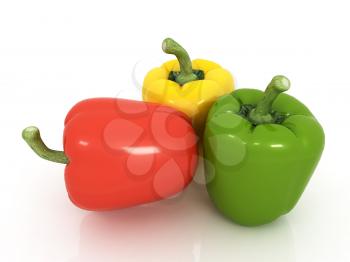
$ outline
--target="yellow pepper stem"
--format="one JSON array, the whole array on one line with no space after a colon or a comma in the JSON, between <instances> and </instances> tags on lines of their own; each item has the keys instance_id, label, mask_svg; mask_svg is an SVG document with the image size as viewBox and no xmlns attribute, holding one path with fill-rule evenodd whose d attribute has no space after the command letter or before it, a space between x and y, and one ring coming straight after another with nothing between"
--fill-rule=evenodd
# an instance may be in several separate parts
<instances>
[{"instance_id":1,"label":"yellow pepper stem","mask_svg":"<svg viewBox=\"0 0 350 262\"><path fill-rule=\"evenodd\" d=\"M187 52L182 46L172 39L170 38L165 38L167 39L163 40L162 47L163 51L168 54L172 54L176 56L179 62L180 66L180 74L178 74L175 80L178 84L183 85L188 82L193 81L198 79L197 75L193 73L192 67L192 63L189 56Z\"/></svg>"}]
</instances>

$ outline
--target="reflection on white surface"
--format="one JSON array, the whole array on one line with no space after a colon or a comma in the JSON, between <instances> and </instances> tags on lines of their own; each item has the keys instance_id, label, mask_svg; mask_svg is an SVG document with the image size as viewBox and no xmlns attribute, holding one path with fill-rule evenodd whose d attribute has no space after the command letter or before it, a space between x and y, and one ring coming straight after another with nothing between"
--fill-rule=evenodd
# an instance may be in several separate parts
<instances>
[{"instance_id":1,"label":"reflection on white surface","mask_svg":"<svg viewBox=\"0 0 350 262\"><path fill-rule=\"evenodd\" d=\"M219 214L212 205L208 198L205 189L202 185L192 184L186 191L177 197L156 203L118 211L102 213L88 213L81 223L80 232L79 254L69 261L73 262L82 261L86 262L95 261L163 261L215 261L244 261L295 261L293 238L287 219L283 218L269 225L255 228L247 228L236 225Z\"/></svg>"}]
</instances>

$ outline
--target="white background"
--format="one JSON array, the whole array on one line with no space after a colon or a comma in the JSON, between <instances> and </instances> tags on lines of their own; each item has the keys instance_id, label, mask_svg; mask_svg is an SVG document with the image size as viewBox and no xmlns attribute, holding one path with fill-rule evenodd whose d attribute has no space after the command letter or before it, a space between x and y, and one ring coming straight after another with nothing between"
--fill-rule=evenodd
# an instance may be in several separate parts
<instances>
[{"instance_id":1,"label":"white background","mask_svg":"<svg viewBox=\"0 0 350 262\"><path fill-rule=\"evenodd\" d=\"M218 1L62 1L18 1L1 0L0 5L0 92L1 139L0 242L0 261L250 261L350 261L350 205L349 138L350 52L349 29L350 21L348 1ZM323 126L326 134L326 146L321 161L299 203L291 213L269 225L256 228L240 227L223 218L213 207L203 186L193 183L179 198L124 210L106 213L85 212L72 205L67 197L63 178L64 166L38 159L21 139L21 130L28 125L34 124L40 127L45 141L53 148L62 149L63 119L71 106L81 99L101 96L140 99L140 86L147 70L173 58L161 52L161 40L170 35L186 47L192 58L204 58L218 62L234 74L237 88L250 87L263 89L274 74L284 74L292 80L292 86L289 93L304 102L315 114ZM200 166L197 180L201 180L202 171Z\"/></svg>"}]
</instances>

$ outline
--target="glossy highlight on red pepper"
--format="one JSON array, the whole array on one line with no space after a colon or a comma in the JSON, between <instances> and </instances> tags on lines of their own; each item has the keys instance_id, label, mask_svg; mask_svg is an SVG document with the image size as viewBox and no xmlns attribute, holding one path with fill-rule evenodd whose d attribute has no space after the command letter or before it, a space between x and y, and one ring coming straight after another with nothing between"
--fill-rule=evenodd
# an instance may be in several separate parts
<instances>
[{"instance_id":1,"label":"glossy highlight on red pepper","mask_svg":"<svg viewBox=\"0 0 350 262\"><path fill-rule=\"evenodd\" d=\"M56 151L47 148L41 140L39 130L33 126L23 130L23 137L37 154L46 159L62 163L67 163L65 171L65 180L68 194L73 203L81 208L91 210L108 210L128 207L169 197L183 190L192 179L197 165L197 138L188 118L182 113L174 109L161 105L122 99L102 98L83 100L69 111L65 121L64 138L64 152Z\"/></svg>"}]
</instances>

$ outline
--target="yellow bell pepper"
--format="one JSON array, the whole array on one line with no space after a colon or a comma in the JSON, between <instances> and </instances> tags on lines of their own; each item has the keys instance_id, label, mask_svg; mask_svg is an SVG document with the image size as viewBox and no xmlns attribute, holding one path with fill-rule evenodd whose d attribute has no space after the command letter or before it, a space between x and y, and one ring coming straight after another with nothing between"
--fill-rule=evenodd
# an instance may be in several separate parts
<instances>
[{"instance_id":1,"label":"yellow bell pepper","mask_svg":"<svg viewBox=\"0 0 350 262\"><path fill-rule=\"evenodd\" d=\"M202 133L208 111L212 104L221 96L232 92L234 88L234 81L232 75L226 70L216 63L202 59L198 59L191 61L187 53L180 45L170 38L166 38L163 42L162 48L165 53L174 54L178 60L174 60L164 63L161 67L155 68L148 73L144 80L142 93L144 101L159 103L172 107L183 112L192 119L193 124L199 135Z\"/></svg>"}]
</instances>

